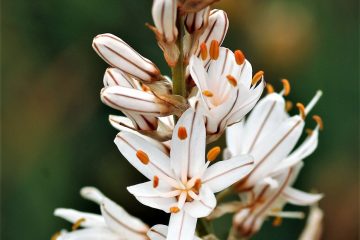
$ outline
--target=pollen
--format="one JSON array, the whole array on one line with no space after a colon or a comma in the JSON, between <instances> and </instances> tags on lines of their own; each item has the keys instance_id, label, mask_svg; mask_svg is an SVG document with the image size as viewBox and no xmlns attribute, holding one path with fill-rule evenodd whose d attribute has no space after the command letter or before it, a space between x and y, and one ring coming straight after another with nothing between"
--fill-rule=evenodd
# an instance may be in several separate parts
<instances>
[{"instance_id":1,"label":"pollen","mask_svg":"<svg viewBox=\"0 0 360 240\"><path fill-rule=\"evenodd\" d=\"M267 83L266 86L267 93L270 94L274 92L274 90L273 86L269 83Z\"/></svg>"},{"instance_id":2,"label":"pollen","mask_svg":"<svg viewBox=\"0 0 360 240\"><path fill-rule=\"evenodd\" d=\"M78 229L83 222L85 222L85 218L81 218L75 222L74 223L72 226L72 231L74 231Z\"/></svg>"},{"instance_id":3,"label":"pollen","mask_svg":"<svg viewBox=\"0 0 360 240\"><path fill-rule=\"evenodd\" d=\"M202 94L207 97L213 97L213 93L209 90L205 90L201 92L203 93Z\"/></svg>"},{"instance_id":4,"label":"pollen","mask_svg":"<svg viewBox=\"0 0 360 240\"><path fill-rule=\"evenodd\" d=\"M320 130L323 130L324 125L323 124L322 118L321 117L317 115L313 115L313 117L312 117L316 122L319 127Z\"/></svg>"},{"instance_id":5,"label":"pollen","mask_svg":"<svg viewBox=\"0 0 360 240\"><path fill-rule=\"evenodd\" d=\"M288 113L293 107L293 103L289 100L288 99L285 103L285 109Z\"/></svg>"},{"instance_id":6,"label":"pollen","mask_svg":"<svg viewBox=\"0 0 360 240\"><path fill-rule=\"evenodd\" d=\"M170 212L173 213L177 213L181 210L179 208L175 206L176 207L170 207Z\"/></svg>"},{"instance_id":7,"label":"pollen","mask_svg":"<svg viewBox=\"0 0 360 240\"><path fill-rule=\"evenodd\" d=\"M291 88L289 81L287 79L283 79L281 80L283 85L284 91L283 96L288 96L290 92Z\"/></svg>"},{"instance_id":8,"label":"pollen","mask_svg":"<svg viewBox=\"0 0 360 240\"><path fill-rule=\"evenodd\" d=\"M275 217L275 218L272 224L274 227L280 226L282 222L282 218L279 216Z\"/></svg>"},{"instance_id":9,"label":"pollen","mask_svg":"<svg viewBox=\"0 0 360 240\"><path fill-rule=\"evenodd\" d=\"M237 81L236 78L231 75L227 75L226 77L229 83L234 87L238 86L237 85Z\"/></svg>"},{"instance_id":10,"label":"pollen","mask_svg":"<svg viewBox=\"0 0 360 240\"><path fill-rule=\"evenodd\" d=\"M149 162L150 161L148 156L144 151L140 150L139 149L136 153L137 158L144 164L147 165Z\"/></svg>"},{"instance_id":11,"label":"pollen","mask_svg":"<svg viewBox=\"0 0 360 240\"><path fill-rule=\"evenodd\" d=\"M240 50L236 50L234 53L236 62L238 65L242 65L244 63L245 59L245 57L242 51Z\"/></svg>"},{"instance_id":12,"label":"pollen","mask_svg":"<svg viewBox=\"0 0 360 240\"><path fill-rule=\"evenodd\" d=\"M303 120L305 120L306 116L305 112L305 108L303 104L301 103L297 103L296 106L299 110L300 115Z\"/></svg>"},{"instance_id":13,"label":"pollen","mask_svg":"<svg viewBox=\"0 0 360 240\"><path fill-rule=\"evenodd\" d=\"M157 188L159 184L159 177L158 176L154 176L153 181L153 188Z\"/></svg>"},{"instance_id":14,"label":"pollen","mask_svg":"<svg viewBox=\"0 0 360 240\"><path fill-rule=\"evenodd\" d=\"M220 52L219 46L219 42L216 40L212 40L210 45L210 49L209 54L210 54L210 58L214 60L217 60L219 56L219 50Z\"/></svg>"},{"instance_id":15,"label":"pollen","mask_svg":"<svg viewBox=\"0 0 360 240\"><path fill-rule=\"evenodd\" d=\"M208 151L207 156L208 161L210 161L210 162L216 159L220 152L221 152L221 148L219 146L215 146L217 147L214 147Z\"/></svg>"},{"instance_id":16,"label":"pollen","mask_svg":"<svg viewBox=\"0 0 360 240\"><path fill-rule=\"evenodd\" d=\"M262 78L264 74L264 73L263 71L259 71L253 76L252 83L253 86L256 85L257 82L262 79Z\"/></svg>"},{"instance_id":17,"label":"pollen","mask_svg":"<svg viewBox=\"0 0 360 240\"><path fill-rule=\"evenodd\" d=\"M202 60L206 60L208 55L208 53L207 46L205 42L203 42L200 46L200 52Z\"/></svg>"},{"instance_id":18,"label":"pollen","mask_svg":"<svg viewBox=\"0 0 360 240\"><path fill-rule=\"evenodd\" d=\"M187 131L185 127L184 126L180 126L178 129L178 135L179 139L184 140L187 138Z\"/></svg>"}]
</instances>

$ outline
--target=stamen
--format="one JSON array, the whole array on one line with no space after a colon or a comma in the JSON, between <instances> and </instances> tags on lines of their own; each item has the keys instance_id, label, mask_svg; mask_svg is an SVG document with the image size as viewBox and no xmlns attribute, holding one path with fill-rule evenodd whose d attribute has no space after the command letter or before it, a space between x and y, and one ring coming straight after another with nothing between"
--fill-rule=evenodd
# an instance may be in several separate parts
<instances>
[{"instance_id":1,"label":"stamen","mask_svg":"<svg viewBox=\"0 0 360 240\"><path fill-rule=\"evenodd\" d=\"M280 226L282 222L282 218L279 216L275 217L275 218L272 224L274 227Z\"/></svg>"},{"instance_id":2,"label":"stamen","mask_svg":"<svg viewBox=\"0 0 360 240\"><path fill-rule=\"evenodd\" d=\"M293 104L290 100L286 100L285 105L285 109L288 113L293 107Z\"/></svg>"},{"instance_id":3,"label":"stamen","mask_svg":"<svg viewBox=\"0 0 360 240\"><path fill-rule=\"evenodd\" d=\"M195 182L193 189L196 191L194 192L199 192L200 189L202 185L201 179L197 179Z\"/></svg>"},{"instance_id":4,"label":"stamen","mask_svg":"<svg viewBox=\"0 0 360 240\"><path fill-rule=\"evenodd\" d=\"M305 131L308 136L311 136L313 134L313 130L308 128L305 130Z\"/></svg>"},{"instance_id":5,"label":"stamen","mask_svg":"<svg viewBox=\"0 0 360 240\"><path fill-rule=\"evenodd\" d=\"M138 150L136 153L137 158L145 165L147 165L149 162L150 161L148 155L144 152L142 150Z\"/></svg>"},{"instance_id":6,"label":"stamen","mask_svg":"<svg viewBox=\"0 0 360 240\"><path fill-rule=\"evenodd\" d=\"M215 146L217 147L213 147L212 150L211 148L207 154L207 160L211 162L211 161L215 160L221 151L221 148L219 146Z\"/></svg>"},{"instance_id":7,"label":"stamen","mask_svg":"<svg viewBox=\"0 0 360 240\"><path fill-rule=\"evenodd\" d=\"M153 181L153 188L157 188L159 184L159 177L158 176L154 176Z\"/></svg>"},{"instance_id":8,"label":"stamen","mask_svg":"<svg viewBox=\"0 0 360 240\"><path fill-rule=\"evenodd\" d=\"M290 92L291 88L289 81L286 79L282 79L281 82L282 80L283 88L282 95L284 96L288 96Z\"/></svg>"},{"instance_id":9,"label":"stamen","mask_svg":"<svg viewBox=\"0 0 360 240\"><path fill-rule=\"evenodd\" d=\"M210 58L214 60L217 60L219 56L219 50L220 52L219 46L219 42L216 40L212 40L210 45L210 49L209 54L210 54Z\"/></svg>"},{"instance_id":10,"label":"stamen","mask_svg":"<svg viewBox=\"0 0 360 240\"><path fill-rule=\"evenodd\" d=\"M207 59L207 54L208 54L207 50L207 46L205 42L204 42L200 45L200 49L201 57L203 61Z\"/></svg>"},{"instance_id":11,"label":"stamen","mask_svg":"<svg viewBox=\"0 0 360 240\"><path fill-rule=\"evenodd\" d=\"M213 93L209 90L205 90L201 93L205 96L208 97L213 97Z\"/></svg>"},{"instance_id":12,"label":"stamen","mask_svg":"<svg viewBox=\"0 0 360 240\"><path fill-rule=\"evenodd\" d=\"M242 65L244 63L245 59L245 57L242 51L240 50L236 50L234 53L236 62L238 65Z\"/></svg>"},{"instance_id":13,"label":"stamen","mask_svg":"<svg viewBox=\"0 0 360 240\"><path fill-rule=\"evenodd\" d=\"M319 127L320 130L323 130L323 125L324 127L323 122L321 117L317 115L313 115L313 117L312 117L316 122Z\"/></svg>"},{"instance_id":14,"label":"stamen","mask_svg":"<svg viewBox=\"0 0 360 240\"><path fill-rule=\"evenodd\" d=\"M266 86L267 93L270 94L274 92L274 90L273 86L269 83L267 83Z\"/></svg>"},{"instance_id":15,"label":"stamen","mask_svg":"<svg viewBox=\"0 0 360 240\"><path fill-rule=\"evenodd\" d=\"M58 238L61 234L61 232L59 231L57 232L52 235L50 240L57 240Z\"/></svg>"},{"instance_id":16,"label":"stamen","mask_svg":"<svg viewBox=\"0 0 360 240\"><path fill-rule=\"evenodd\" d=\"M300 115L303 120L305 120L306 116L305 108L303 104L301 103L297 103L296 106L299 110Z\"/></svg>"},{"instance_id":17,"label":"stamen","mask_svg":"<svg viewBox=\"0 0 360 240\"><path fill-rule=\"evenodd\" d=\"M173 213L177 213L181 210L177 207L175 205L174 207L170 207L170 212Z\"/></svg>"},{"instance_id":18,"label":"stamen","mask_svg":"<svg viewBox=\"0 0 360 240\"><path fill-rule=\"evenodd\" d=\"M72 231L73 231L77 230L80 226L85 220L85 218L81 218L75 222L72 226Z\"/></svg>"},{"instance_id":19,"label":"stamen","mask_svg":"<svg viewBox=\"0 0 360 240\"><path fill-rule=\"evenodd\" d=\"M185 127L181 126L178 128L178 135L179 139L184 140L187 138L187 132Z\"/></svg>"},{"instance_id":20,"label":"stamen","mask_svg":"<svg viewBox=\"0 0 360 240\"><path fill-rule=\"evenodd\" d=\"M234 87L238 86L237 85L237 81L236 78L231 75L227 75L226 78L227 78L229 83Z\"/></svg>"},{"instance_id":21,"label":"stamen","mask_svg":"<svg viewBox=\"0 0 360 240\"><path fill-rule=\"evenodd\" d=\"M322 91L320 90L318 90L315 95L312 99L308 104L305 109L305 113L308 114L316 104L321 97L322 95Z\"/></svg>"},{"instance_id":22,"label":"stamen","mask_svg":"<svg viewBox=\"0 0 360 240\"><path fill-rule=\"evenodd\" d=\"M262 78L264 74L264 73L263 71L259 71L253 76L252 83L251 82L252 86L256 85L257 82L262 79Z\"/></svg>"}]
</instances>

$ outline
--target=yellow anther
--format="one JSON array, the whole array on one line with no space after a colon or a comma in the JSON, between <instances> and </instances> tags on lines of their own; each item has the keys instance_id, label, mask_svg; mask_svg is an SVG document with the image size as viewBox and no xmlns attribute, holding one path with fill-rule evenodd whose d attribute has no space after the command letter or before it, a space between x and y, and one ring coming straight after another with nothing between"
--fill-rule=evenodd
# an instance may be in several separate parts
<instances>
[{"instance_id":1,"label":"yellow anther","mask_svg":"<svg viewBox=\"0 0 360 240\"><path fill-rule=\"evenodd\" d=\"M275 217L275 218L272 224L274 227L280 226L282 222L282 218L279 216Z\"/></svg>"},{"instance_id":2,"label":"yellow anther","mask_svg":"<svg viewBox=\"0 0 360 240\"><path fill-rule=\"evenodd\" d=\"M274 92L274 88L273 87L270 83L266 83L266 89L268 94L270 94Z\"/></svg>"},{"instance_id":3,"label":"yellow anther","mask_svg":"<svg viewBox=\"0 0 360 240\"><path fill-rule=\"evenodd\" d=\"M202 60L206 60L208 55L207 46L205 42L203 42L200 46L200 52Z\"/></svg>"},{"instance_id":4,"label":"yellow anther","mask_svg":"<svg viewBox=\"0 0 360 240\"><path fill-rule=\"evenodd\" d=\"M58 238L61 234L61 232L59 231L57 232L52 235L50 240L57 240Z\"/></svg>"},{"instance_id":5,"label":"yellow anther","mask_svg":"<svg viewBox=\"0 0 360 240\"><path fill-rule=\"evenodd\" d=\"M312 117L316 122L319 127L320 130L323 130L324 125L323 124L322 118L321 117L317 115L313 115L313 117Z\"/></svg>"},{"instance_id":6,"label":"yellow anther","mask_svg":"<svg viewBox=\"0 0 360 240\"><path fill-rule=\"evenodd\" d=\"M283 95L284 96L288 96L290 92L291 88L289 81L287 79L283 79L281 80L282 82L284 90Z\"/></svg>"},{"instance_id":7,"label":"yellow anther","mask_svg":"<svg viewBox=\"0 0 360 240\"><path fill-rule=\"evenodd\" d=\"M217 147L214 147L208 151L207 155L207 159L208 161L212 161L215 160L220 153L221 152L221 148L219 146L215 146Z\"/></svg>"},{"instance_id":8,"label":"yellow anther","mask_svg":"<svg viewBox=\"0 0 360 240\"><path fill-rule=\"evenodd\" d=\"M240 50L236 50L234 53L236 62L238 65L242 65L244 63L245 59L245 57L242 51Z\"/></svg>"},{"instance_id":9,"label":"yellow anther","mask_svg":"<svg viewBox=\"0 0 360 240\"><path fill-rule=\"evenodd\" d=\"M195 183L193 188L196 193L198 193L202 185L201 179L197 179Z\"/></svg>"},{"instance_id":10,"label":"yellow anther","mask_svg":"<svg viewBox=\"0 0 360 240\"><path fill-rule=\"evenodd\" d=\"M157 188L159 184L159 180L158 176L154 176L153 181L153 187L156 188Z\"/></svg>"},{"instance_id":11,"label":"yellow anther","mask_svg":"<svg viewBox=\"0 0 360 240\"><path fill-rule=\"evenodd\" d=\"M207 97L213 97L213 93L209 90L205 90L201 92L203 93L202 94Z\"/></svg>"},{"instance_id":12,"label":"yellow anther","mask_svg":"<svg viewBox=\"0 0 360 240\"><path fill-rule=\"evenodd\" d=\"M179 208L175 206L176 207L170 207L170 212L173 213L177 213L181 210Z\"/></svg>"},{"instance_id":13,"label":"yellow anther","mask_svg":"<svg viewBox=\"0 0 360 240\"><path fill-rule=\"evenodd\" d=\"M285 109L288 113L293 107L293 103L289 100L288 99L285 103Z\"/></svg>"},{"instance_id":14,"label":"yellow anther","mask_svg":"<svg viewBox=\"0 0 360 240\"><path fill-rule=\"evenodd\" d=\"M78 229L83 222L85 222L85 218L81 218L75 222L72 226L72 231L74 231Z\"/></svg>"},{"instance_id":15,"label":"yellow anther","mask_svg":"<svg viewBox=\"0 0 360 240\"><path fill-rule=\"evenodd\" d=\"M253 86L256 85L257 82L262 79L262 78L264 74L264 73L263 71L259 71L253 76L252 83Z\"/></svg>"},{"instance_id":16,"label":"yellow anther","mask_svg":"<svg viewBox=\"0 0 360 240\"><path fill-rule=\"evenodd\" d=\"M227 78L229 83L234 87L238 86L237 85L237 81L236 78L231 75L227 75L226 78Z\"/></svg>"},{"instance_id":17,"label":"yellow anther","mask_svg":"<svg viewBox=\"0 0 360 240\"><path fill-rule=\"evenodd\" d=\"M147 165L149 162L150 161L148 155L144 152L142 150L138 150L136 153L137 158L144 164Z\"/></svg>"},{"instance_id":18,"label":"yellow anther","mask_svg":"<svg viewBox=\"0 0 360 240\"><path fill-rule=\"evenodd\" d=\"M181 126L178 128L178 135L179 139L184 140L187 138L187 132L185 127Z\"/></svg>"},{"instance_id":19,"label":"yellow anther","mask_svg":"<svg viewBox=\"0 0 360 240\"><path fill-rule=\"evenodd\" d=\"M210 57L211 59L216 60L218 59L219 55L220 48L219 47L219 42L216 40L212 40L210 46L210 52L209 50Z\"/></svg>"},{"instance_id":20,"label":"yellow anther","mask_svg":"<svg viewBox=\"0 0 360 240\"><path fill-rule=\"evenodd\" d=\"M301 103L297 103L296 106L299 110L300 115L303 120L305 120L306 116L305 112L305 108L303 104Z\"/></svg>"}]
</instances>

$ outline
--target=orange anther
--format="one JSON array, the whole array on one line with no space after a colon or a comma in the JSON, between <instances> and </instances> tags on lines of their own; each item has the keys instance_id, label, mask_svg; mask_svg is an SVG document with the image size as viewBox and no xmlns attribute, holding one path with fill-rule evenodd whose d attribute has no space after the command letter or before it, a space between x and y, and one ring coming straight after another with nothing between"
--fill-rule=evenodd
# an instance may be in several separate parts
<instances>
[{"instance_id":1,"label":"orange anther","mask_svg":"<svg viewBox=\"0 0 360 240\"><path fill-rule=\"evenodd\" d=\"M267 93L270 94L274 92L274 90L273 86L269 83L266 84Z\"/></svg>"},{"instance_id":2,"label":"orange anther","mask_svg":"<svg viewBox=\"0 0 360 240\"><path fill-rule=\"evenodd\" d=\"M238 86L237 85L237 80L231 75L227 75L226 78L227 78L229 83L234 87Z\"/></svg>"},{"instance_id":3,"label":"orange anther","mask_svg":"<svg viewBox=\"0 0 360 240\"><path fill-rule=\"evenodd\" d=\"M253 86L256 85L257 82L262 79L262 78L264 74L264 73L263 71L259 71L253 76L252 83Z\"/></svg>"},{"instance_id":4,"label":"orange anther","mask_svg":"<svg viewBox=\"0 0 360 240\"><path fill-rule=\"evenodd\" d=\"M217 147L214 147L208 151L207 155L207 159L208 161L212 161L215 160L221 151L221 148L219 146L215 146Z\"/></svg>"},{"instance_id":5,"label":"orange anther","mask_svg":"<svg viewBox=\"0 0 360 240\"><path fill-rule=\"evenodd\" d=\"M153 187L156 188L158 187L159 183L159 177L158 176L154 176L153 181Z\"/></svg>"},{"instance_id":6,"label":"orange anther","mask_svg":"<svg viewBox=\"0 0 360 240\"><path fill-rule=\"evenodd\" d=\"M206 60L208 55L207 46L205 42L203 42L200 46L200 51L202 60Z\"/></svg>"},{"instance_id":7,"label":"orange anther","mask_svg":"<svg viewBox=\"0 0 360 240\"><path fill-rule=\"evenodd\" d=\"M219 50L220 52L219 43L217 40L212 40L210 45L210 49L209 54L210 52L210 58L214 60L217 60L219 56Z\"/></svg>"},{"instance_id":8,"label":"orange anther","mask_svg":"<svg viewBox=\"0 0 360 240\"><path fill-rule=\"evenodd\" d=\"M293 107L293 103L289 100L288 99L285 103L285 109L288 113Z\"/></svg>"},{"instance_id":9,"label":"orange anther","mask_svg":"<svg viewBox=\"0 0 360 240\"><path fill-rule=\"evenodd\" d=\"M143 91L147 92L151 90L150 87L146 86L148 85L142 84L142 86L141 86Z\"/></svg>"},{"instance_id":10,"label":"orange anther","mask_svg":"<svg viewBox=\"0 0 360 240\"><path fill-rule=\"evenodd\" d=\"M57 232L52 235L50 240L56 240L60 237L61 233L59 230L58 232Z\"/></svg>"},{"instance_id":11,"label":"orange anther","mask_svg":"<svg viewBox=\"0 0 360 240\"><path fill-rule=\"evenodd\" d=\"M184 140L187 138L187 132L185 127L181 126L178 128L178 135L179 139Z\"/></svg>"},{"instance_id":12,"label":"orange anther","mask_svg":"<svg viewBox=\"0 0 360 240\"><path fill-rule=\"evenodd\" d=\"M305 120L306 116L305 112L305 108L303 104L301 103L297 103L296 106L299 110L300 115L303 120Z\"/></svg>"},{"instance_id":13,"label":"orange anther","mask_svg":"<svg viewBox=\"0 0 360 240\"><path fill-rule=\"evenodd\" d=\"M287 79L283 79L281 80L282 82L284 90L283 95L284 96L285 96L289 95L291 88L289 81Z\"/></svg>"},{"instance_id":14,"label":"orange anther","mask_svg":"<svg viewBox=\"0 0 360 240\"><path fill-rule=\"evenodd\" d=\"M170 207L170 212L173 213L177 213L181 210L179 208L175 206L176 207Z\"/></svg>"},{"instance_id":15,"label":"orange anther","mask_svg":"<svg viewBox=\"0 0 360 240\"><path fill-rule=\"evenodd\" d=\"M275 218L272 224L274 227L280 226L282 222L282 218L279 216L275 217Z\"/></svg>"},{"instance_id":16,"label":"orange anther","mask_svg":"<svg viewBox=\"0 0 360 240\"><path fill-rule=\"evenodd\" d=\"M240 50L236 50L234 53L236 62L238 65L242 65L244 63L245 59L245 57L242 51Z\"/></svg>"},{"instance_id":17,"label":"orange anther","mask_svg":"<svg viewBox=\"0 0 360 240\"><path fill-rule=\"evenodd\" d=\"M317 115L313 115L313 117L312 117L316 122L319 127L320 130L323 130L324 125L323 124L322 118L321 117Z\"/></svg>"},{"instance_id":18,"label":"orange anther","mask_svg":"<svg viewBox=\"0 0 360 240\"><path fill-rule=\"evenodd\" d=\"M208 90L204 90L203 92L202 90L202 94L207 97L213 97L213 93L212 92Z\"/></svg>"},{"instance_id":19,"label":"orange anther","mask_svg":"<svg viewBox=\"0 0 360 240\"><path fill-rule=\"evenodd\" d=\"M72 226L72 231L74 231L78 229L83 222L85 222L85 218L81 218L75 222L74 223Z\"/></svg>"},{"instance_id":20,"label":"orange anther","mask_svg":"<svg viewBox=\"0 0 360 240\"><path fill-rule=\"evenodd\" d=\"M144 152L142 150L138 150L136 153L137 158L144 164L147 165L149 162L150 161L148 155Z\"/></svg>"},{"instance_id":21,"label":"orange anther","mask_svg":"<svg viewBox=\"0 0 360 240\"><path fill-rule=\"evenodd\" d=\"M201 179L197 179L194 185L193 189L197 192L199 192L200 189L202 185Z\"/></svg>"}]
</instances>

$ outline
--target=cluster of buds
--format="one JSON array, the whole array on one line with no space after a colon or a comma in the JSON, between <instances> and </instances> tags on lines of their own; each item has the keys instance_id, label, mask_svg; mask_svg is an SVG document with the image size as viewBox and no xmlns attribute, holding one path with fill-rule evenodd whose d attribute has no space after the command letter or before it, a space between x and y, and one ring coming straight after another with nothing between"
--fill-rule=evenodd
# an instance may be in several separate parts
<instances>
[{"instance_id":1,"label":"cluster of buds","mask_svg":"<svg viewBox=\"0 0 360 240\"><path fill-rule=\"evenodd\" d=\"M216 235L210 231L196 230L198 219L206 224L226 213L233 213L233 224L229 228L231 237L250 236L257 232L266 218L275 217L274 224L279 225L282 217L304 218L303 212L286 212L282 210L286 203L301 205L314 205L322 198L321 194L303 192L292 187L306 157L317 148L319 131L324 127L321 118L314 114L316 127L308 132L308 136L300 146L294 149L304 129L306 117L323 94L319 90L307 106L298 103L299 114L290 117L288 112L292 104L284 99L290 94L290 82L282 80L284 88L280 93L276 93L271 85L264 82L264 71L258 71L254 74L250 63L240 49L234 51L222 46L229 24L225 11L210 8L214 0L154 0L152 10L154 25L146 24L155 34L156 39L172 72L172 77L164 76L153 62L141 55L121 39L111 34L101 34L95 37L92 45L97 54L110 66L105 71L100 97L103 103L122 112L125 116L109 115L110 124L121 132L116 135L115 143L121 153L148 181L128 187L128 191L142 204L170 214L169 226L157 225L151 228L140 220L131 216L123 209L94 188L84 188L81 192L84 197L98 203L101 209L101 216L68 209L57 209L54 214L74 223L72 232L63 231L56 234L53 239L181 239L186 240L199 239L207 234ZM206 145L215 141L226 132L227 147L223 152L223 160L219 161L221 149L218 145L206 151ZM238 201L219 204L228 193L240 196ZM266 87L268 95L258 101ZM252 110L251 114L244 118Z\"/></svg>"}]
</instances>

